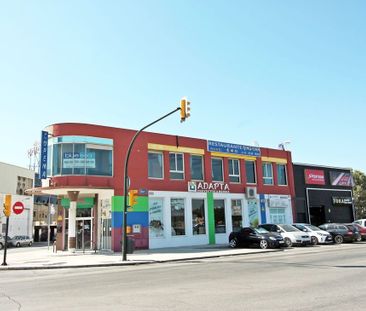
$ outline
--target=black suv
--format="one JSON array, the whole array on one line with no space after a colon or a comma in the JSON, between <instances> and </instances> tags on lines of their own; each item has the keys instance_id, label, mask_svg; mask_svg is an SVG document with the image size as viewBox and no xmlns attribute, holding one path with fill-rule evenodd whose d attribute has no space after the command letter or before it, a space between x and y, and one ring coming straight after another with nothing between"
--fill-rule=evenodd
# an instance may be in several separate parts
<instances>
[{"instance_id":1,"label":"black suv","mask_svg":"<svg viewBox=\"0 0 366 311\"><path fill-rule=\"evenodd\" d=\"M331 223L326 223L319 226L320 229L327 231L332 234L333 239L334 243L339 244L345 242L352 242L356 241L358 236L354 231L343 224Z\"/></svg>"}]
</instances>

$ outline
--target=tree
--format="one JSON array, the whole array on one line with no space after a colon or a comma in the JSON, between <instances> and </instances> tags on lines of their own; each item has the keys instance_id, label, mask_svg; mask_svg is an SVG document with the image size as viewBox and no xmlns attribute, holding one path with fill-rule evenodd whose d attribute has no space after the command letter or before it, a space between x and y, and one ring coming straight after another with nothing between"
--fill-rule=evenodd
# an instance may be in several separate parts
<instances>
[{"instance_id":1,"label":"tree","mask_svg":"<svg viewBox=\"0 0 366 311\"><path fill-rule=\"evenodd\" d=\"M353 170L354 187L353 189L354 203L356 215L356 219L366 218L366 175L363 173L359 171L355 170L354 172Z\"/></svg>"}]
</instances>

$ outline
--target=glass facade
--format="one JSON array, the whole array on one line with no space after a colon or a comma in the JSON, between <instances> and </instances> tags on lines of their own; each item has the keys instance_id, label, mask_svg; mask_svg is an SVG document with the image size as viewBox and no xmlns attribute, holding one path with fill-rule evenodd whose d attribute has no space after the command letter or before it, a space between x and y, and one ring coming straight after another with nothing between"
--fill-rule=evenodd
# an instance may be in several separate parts
<instances>
[{"instance_id":1,"label":"glass facade","mask_svg":"<svg viewBox=\"0 0 366 311\"><path fill-rule=\"evenodd\" d=\"M48 165L48 176L67 175L83 175L106 176L113 176L113 141L109 139L79 136L63 136L61 137L56 137L50 140L48 150L49 154Z\"/></svg>"}]
</instances>

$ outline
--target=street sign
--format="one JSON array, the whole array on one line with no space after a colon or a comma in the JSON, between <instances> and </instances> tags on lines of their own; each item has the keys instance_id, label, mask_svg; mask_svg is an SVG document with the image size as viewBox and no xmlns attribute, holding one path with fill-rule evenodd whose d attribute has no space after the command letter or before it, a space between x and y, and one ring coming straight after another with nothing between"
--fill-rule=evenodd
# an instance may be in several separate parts
<instances>
[{"instance_id":1,"label":"street sign","mask_svg":"<svg viewBox=\"0 0 366 311\"><path fill-rule=\"evenodd\" d=\"M24 204L22 202L18 201L14 203L13 208L12 208L14 213L17 214L21 214L24 210Z\"/></svg>"}]
</instances>

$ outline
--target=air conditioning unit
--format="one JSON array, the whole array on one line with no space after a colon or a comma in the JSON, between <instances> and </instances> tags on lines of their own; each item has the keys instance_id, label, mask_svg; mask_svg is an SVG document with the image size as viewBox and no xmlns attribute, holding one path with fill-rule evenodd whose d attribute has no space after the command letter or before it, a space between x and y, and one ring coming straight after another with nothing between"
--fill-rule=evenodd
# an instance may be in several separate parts
<instances>
[{"instance_id":1,"label":"air conditioning unit","mask_svg":"<svg viewBox=\"0 0 366 311\"><path fill-rule=\"evenodd\" d=\"M247 187L246 190L246 198L249 199L255 199L257 196L257 191L256 187Z\"/></svg>"}]
</instances>

